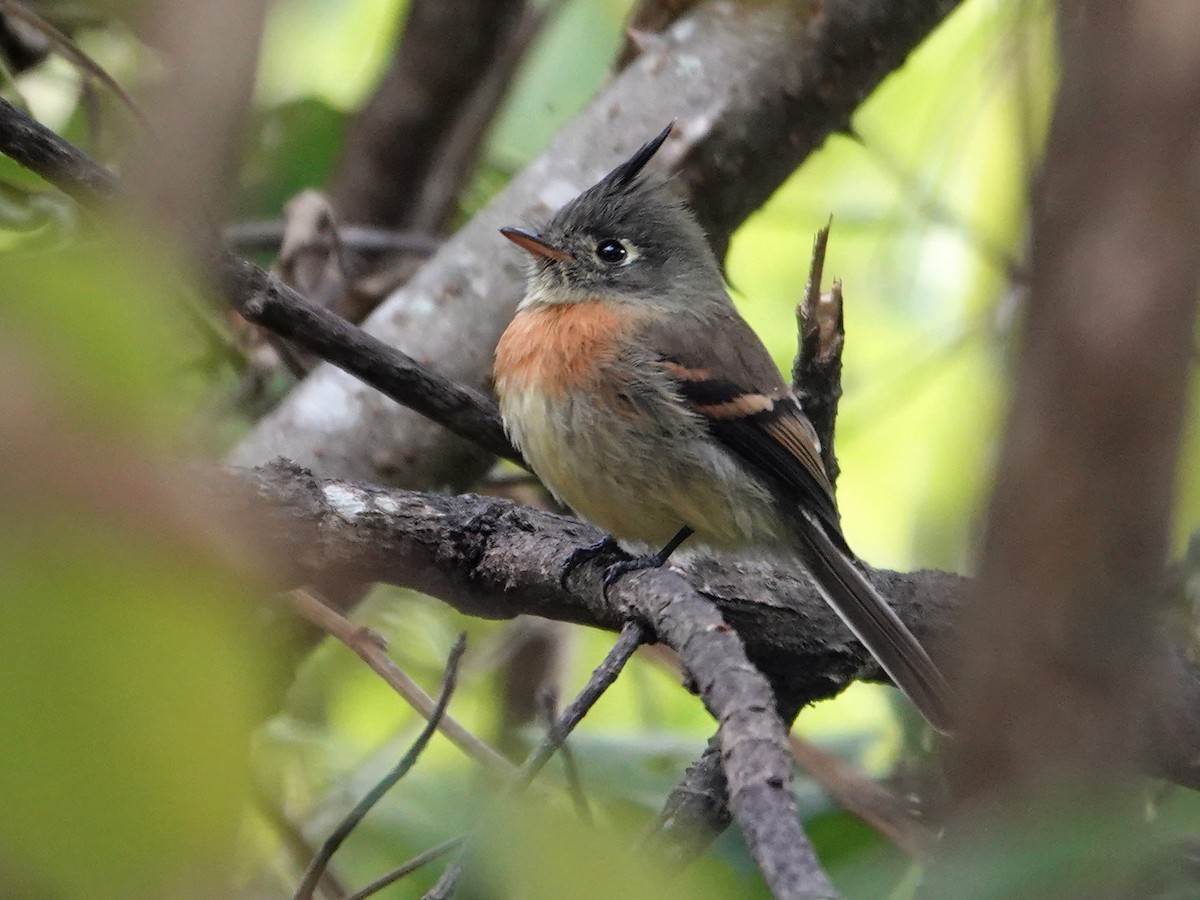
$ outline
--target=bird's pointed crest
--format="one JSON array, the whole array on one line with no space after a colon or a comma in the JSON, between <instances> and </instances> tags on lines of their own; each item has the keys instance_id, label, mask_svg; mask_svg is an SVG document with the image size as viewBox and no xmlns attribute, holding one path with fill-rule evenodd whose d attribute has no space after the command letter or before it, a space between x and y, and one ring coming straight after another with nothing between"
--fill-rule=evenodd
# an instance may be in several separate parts
<instances>
[{"instance_id":1,"label":"bird's pointed crest","mask_svg":"<svg viewBox=\"0 0 1200 900\"><path fill-rule=\"evenodd\" d=\"M626 187L630 185L672 132L675 123L673 119L658 135L643 145L627 160L618 166L601 181L614 187Z\"/></svg>"}]
</instances>

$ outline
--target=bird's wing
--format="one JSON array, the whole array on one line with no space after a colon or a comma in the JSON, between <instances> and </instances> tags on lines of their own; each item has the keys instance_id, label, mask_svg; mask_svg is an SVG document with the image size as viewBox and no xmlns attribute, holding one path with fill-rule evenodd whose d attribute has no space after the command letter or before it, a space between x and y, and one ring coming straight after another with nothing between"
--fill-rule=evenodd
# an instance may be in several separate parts
<instances>
[{"instance_id":1,"label":"bird's wing","mask_svg":"<svg viewBox=\"0 0 1200 900\"><path fill-rule=\"evenodd\" d=\"M744 320L730 310L697 330L695 321L660 320L646 326L645 345L653 347L659 364L670 378L679 396L706 424L711 435L793 502L813 512L837 543L844 545L833 491L819 454L819 441L813 427L761 341ZM703 334L702 348L696 344L696 333Z\"/></svg>"},{"instance_id":2,"label":"bird's wing","mask_svg":"<svg viewBox=\"0 0 1200 900\"><path fill-rule=\"evenodd\" d=\"M755 333L731 310L697 330L694 320L685 327L676 320L649 325L646 345L653 346L657 363L669 376L678 395L705 422L712 437L754 469L790 502L795 544L826 600L896 683L909 696L934 727L943 732L951 731L951 691L933 661L885 600L854 564L854 557L842 535L830 483L820 459L816 433ZM696 349L696 334L702 335L703 350Z\"/></svg>"}]
</instances>

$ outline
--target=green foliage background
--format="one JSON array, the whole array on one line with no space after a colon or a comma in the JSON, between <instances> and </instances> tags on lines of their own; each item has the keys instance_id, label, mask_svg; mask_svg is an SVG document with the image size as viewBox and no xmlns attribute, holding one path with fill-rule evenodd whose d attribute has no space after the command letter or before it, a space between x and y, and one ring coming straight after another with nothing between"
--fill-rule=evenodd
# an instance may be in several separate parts
<instances>
[{"instance_id":1,"label":"green foliage background","mask_svg":"<svg viewBox=\"0 0 1200 900\"><path fill-rule=\"evenodd\" d=\"M0 535L0 822L0 895L69 897L190 895L236 871L246 896L277 896L298 877L275 826L245 794L248 785L316 840L395 761L421 725L412 712L347 650L328 641L302 663L293 681L263 631L253 585L160 546L126 523L98 522L78 497L54 505L17 501ZM803 288L812 234L833 215L827 273L845 282L847 340L838 447L843 473L838 491L849 538L860 554L881 566L970 568L1002 420L1023 257L1026 185L1040 158L1055 82L1052 19L1044 2L969 0L854 116L855 139L835 136L736 234L727 267L740 307L785 367L795 348L794 306ZM81 248L63 237L74 215L37 181L1 160L0 248L43 248L0 260L0 346L19 345L72 429L138 448L152 459L202 446L214 459L248 424L226 416L198 439L194 427L237 378L198 296L166 253L142 236ZM557 789L530 805L490 810L479 771L442 737L347 843L334 867L356 886L487 815L476 878L513 897L766 896L736 834L723 837L713 857L678 883L641 870L620 851L653 812L713 730L698 701L652 664L637 661L570 740L601 827L583 828ZM272 12L236 210L241 217L275 217L290 195L328 180L347 117L368 95L395 37L404 0L283 0ZM538 152L604 81L629 0L569 0L535 47L493 131L461 214L466 218ZM456 632L467 630L472 646L452 714L485 737L496 728L493 650L507 626L465 619L427 598L380 588L358 618L388 636L395 659L432 692ZM910 897L916 875L903 858L801 776L796 787L814 843L848 897ZM904 729L885 688L859 686L801 716L799 732L882 777L897 761ZM44 120L85 143L69 67L54 62L16 86ZM127 34L96 30L80 39L120 80L136 85L144 58ZM1175 533L1181 550L1200 501L1200 432L1190 429ZM571 637L563 691L579 686L612 638L580 630ZM433 869L379 896L416 897L437 873ZM286 687L285 710L262 724L262 710Z\"/></svg>"}]
</instances>

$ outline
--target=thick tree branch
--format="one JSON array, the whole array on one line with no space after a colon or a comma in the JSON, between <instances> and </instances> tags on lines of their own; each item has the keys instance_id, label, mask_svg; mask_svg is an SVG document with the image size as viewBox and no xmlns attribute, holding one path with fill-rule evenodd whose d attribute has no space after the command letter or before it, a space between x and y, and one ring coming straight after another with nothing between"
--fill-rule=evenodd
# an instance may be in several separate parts
<instances>
[{"instance_id":1,"label":"thick tree branch","mask_svg":"<svg viewBox=\"0 0 1200 900\"><path fill-rule=\"evenodd\" d=\"M119 192L119 180L107 169L97 163L76 147L18 109L7 100L0 98L0 152L32 171L84 206L92 206L115 199Z\"/></svg>"},{"instance_id":2,"label":"thick tree branch","mask_svg":"<svg viewBox=\"0 0 1200 900\"><path fill-rule=\"evenodd\" d=\"M649 614L658 636L678 653L686 675L719 725L717 739L726 788L726 803L775 898L829 898L837 896L801 827L792 789L792 769L787 747L787 734L768 680L748 661L741 637L725 622L716 606L701 595L686 580L671 571L642 571L622 579L612 593L639 612Z\"/></svg>"},{"instance_id":3,"label":"thick tree branch","mask_svg":"<svg viewBox=\"0 0 1200 900\"><path fill-rule=\"evenodd\" d=\"M919 861L929 859L938 837L919 818L919 806L912 799L899 796L835 754L799 736L793 731L789 738L790 751L795 762L842 808L873 828L914 859ZM645 649L642 656L666 671L679 675L678 658L668 648L653 646ZM724 789L722 779L719 789L711 792L723 803ZM690 773L680 789L695 788ZM660 819L660 828L664 828L670 812L668 808ZM674 809L680 798L673 795L669 809ZM685 839L677 842L685 852L689 842ZM699 832L709 832L712 828L702 827Z\"/></svg>"},{"instance_id":4,"label":"thick tree branch","mask_svg":"<svg viewBox=\"0 0 1200 900\"><path fill-rule=\"evenodd\" d=\"M276 557L300 579L342 577L408 584L439 596L471 615L495 618L531 613L618 629L631 617L643 620L676 651L705 704L720 725L718 735L729 788L729 805L770 883L780 885L780 896L824 896L831 891L801 891L795 887L823 877L800 828L790 788L791 771L784 728L767 678L749 661L739 636L709 599L676 573L665 570L632 574L604 595L601 566L587 565L571 581L587 585L578 595L561 587L562 566L574 543L566 535L591 530L579 522L484 498L440 497L354 487L344 482L322 482L291 465L266 468L253 476L257 491L275 521L268 530L288 537L275 547ZM309 544L310 551L302 554L292 536ZM451 531L444 529L451 518L459 520ZM305 515L320 509L318 520ZM584 597L583 607L568 609Z\"/></svg>"},{"instance_id":5,"label":"thick tree branch","mask_svg":"<svg viewBox=\"0 0 1200 900\"><path fill-rule=\"evenodd\" d=\"M295 466L279 464L247 474L255 496L247 498L240 478L221 483L221 504L268 516L258 530L273 555L282 583L291 585L325 577L387 582L412 587L442 599L468 615L501 619L526 614L616 631L621 628L638 597L689 587L709 599L742 641L748 660L768 678L785 719L807 703L833 696L857 678L884 679L866 651L847 632L806 576L763 561L718 562L703 556L686 557L675 567L687 580L669 571L651 571L621 581L606 600L602 588L603 563L581 565L565 589L559 581L571 551L599 537L594 528L576 520L486 497L432 495L320 479ZM1170 675L1154 706L1154 754L1147 769L1186 786L1200 787L1200 667L1190 661L1185 648L1174 648L1163 662ZM903 573L869 568L868 575L924 645L944 661L970 581L960 576L931 570Z\"/></svg>"}]
</instances>

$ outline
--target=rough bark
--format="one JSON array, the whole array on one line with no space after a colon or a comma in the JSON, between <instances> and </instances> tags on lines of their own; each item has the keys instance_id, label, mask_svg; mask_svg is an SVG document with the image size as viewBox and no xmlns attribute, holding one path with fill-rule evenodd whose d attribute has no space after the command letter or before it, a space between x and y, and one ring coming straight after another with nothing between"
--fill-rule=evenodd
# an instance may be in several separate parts
<instances>
[{"instance_id":1,"label":"rough bark","mask_svg":"<svg viewBox=\"0 0 1200 900\"><path fill-rule=\"evenodd\" d=\"M501 619L524 614L619 631L637 597L663 588L662 578L678 584L679 577L712 603L741 640L748 660L768 678L786 720L807 703L836 695L855 679L884 680L865 648L849 635L806 575L763 561L718 561L699 555L685 556L669 571L648 571L620 581L606 599L600 582L607 559L582 564L563 587L563 566L573 550L600 537L594 528L577 520L487 497L435 495L322 479L292 465L278 464L248 474L254 497L247 497L241 479L231 479L224 488L224 505L268 516L257 529L272 551L281 586L325 579L381 581L412 587L439 598L470 616ZM1172 647L1163 657L1166 676L1153 704L1154 755L1144 763L1148 770L1190 787L1200 787L1200 667L1190 661L1185 647ZM869 578L890 600L903 621L943 664L947 664L970 581L960 576L930 569L906 573L869 568Z\"/></svg>"}]
</instances>

